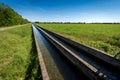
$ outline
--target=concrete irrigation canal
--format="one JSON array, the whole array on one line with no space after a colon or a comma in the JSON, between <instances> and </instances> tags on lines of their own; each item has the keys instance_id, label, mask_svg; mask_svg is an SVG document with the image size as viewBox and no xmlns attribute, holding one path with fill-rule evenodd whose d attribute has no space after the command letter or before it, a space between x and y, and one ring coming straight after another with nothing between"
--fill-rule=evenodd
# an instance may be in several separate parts
<instances>
[{"instance_id":1,"label":"concrete irrigation canal","mask_svg":"<svg viewBox=\"0 0 120 80\"><path fill-rule=\"evenodd\" d=\"M113 57L101 52L86 46L78 43L69 39L63 37L55 33L42 28L35 25L32 25L34 36L38 53L39 60L41 68L43 79L44 80L120 80L120 75L119 77L120 69L120 61L117 59L116 59Z\"/></svg>"}]
</instances>

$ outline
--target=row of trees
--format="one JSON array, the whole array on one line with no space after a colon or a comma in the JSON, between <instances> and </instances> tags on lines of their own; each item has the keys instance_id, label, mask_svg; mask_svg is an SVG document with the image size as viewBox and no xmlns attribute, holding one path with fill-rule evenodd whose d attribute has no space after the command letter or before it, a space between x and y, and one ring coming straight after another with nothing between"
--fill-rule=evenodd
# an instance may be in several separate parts
<instances>
[{"instance_id":1,"label":"row of trees","mask_svg":"<svg viewBox=\"0 0 120 80\"><path fill-rule=\"evenodd\" d=\"M21 15L20 15L8 6L2 3L0 3L0 27L3 26L8 26L20 24L28 23L28 20L27 19L23 19Z\"/></svg>"},{"instance_id":2,"label":"row of trees","mask_svg":"<svg viewBox=\"0 0 120 80\"><path fill-rule=\"evenodd\" d=\"M92 23L80 22L42 22L36 21L35 23L48 24L120 24L120 23L112 22L114 23L102 23L98 22L100 23L94 23L96 22Z\"/></svg>"},{"instance_id":3,"label":"row of trees","mask_svg":"<svg viewBox=\"0 0 120 80\"><path fill-rule=\"evenodd\" d=\"M49 24L87 24L84 22L41 22L37 21L34 23L38 23Z\"/></svg>"}]
</instances>

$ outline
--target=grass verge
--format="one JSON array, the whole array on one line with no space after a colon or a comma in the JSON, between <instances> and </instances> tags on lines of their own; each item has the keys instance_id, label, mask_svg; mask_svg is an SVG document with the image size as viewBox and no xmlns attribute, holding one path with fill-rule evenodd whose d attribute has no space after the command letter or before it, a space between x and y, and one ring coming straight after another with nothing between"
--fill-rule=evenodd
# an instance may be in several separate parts
<instances>
[{"instance_id":1,"label":"grass verge","mask_svg":"<svg viewBox=\"0 0 120 80\"><path fill-rule=\"evenodd\" d=\"M28 25L24 25L21 27L19 27L7 30L1 31L0 32L0 80L36 80L41 79L41 75L39 65L37 54L34 42L33 37L31 26L29 23Z\"/></svg>"}]
</instances>

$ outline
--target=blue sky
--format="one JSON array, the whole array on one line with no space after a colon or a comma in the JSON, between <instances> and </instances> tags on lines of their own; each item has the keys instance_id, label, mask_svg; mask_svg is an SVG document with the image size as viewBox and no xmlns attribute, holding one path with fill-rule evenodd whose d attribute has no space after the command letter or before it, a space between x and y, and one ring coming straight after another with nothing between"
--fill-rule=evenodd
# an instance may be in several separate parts
<instances>
[{"instance_id":1,"label":"blue sky","mask_svg":"<svg viewBox=\"0 0 120 80\"><path fill-rule=\"evenodd\" d=\"M120 22L120 0L0 0L0 2L2 2L8 5L14 9L17 12L25 18L26 18L31 21L34 21L49 22L47 21L52 22L54 21L59 22Z\"/></svg>"}]
</instances>

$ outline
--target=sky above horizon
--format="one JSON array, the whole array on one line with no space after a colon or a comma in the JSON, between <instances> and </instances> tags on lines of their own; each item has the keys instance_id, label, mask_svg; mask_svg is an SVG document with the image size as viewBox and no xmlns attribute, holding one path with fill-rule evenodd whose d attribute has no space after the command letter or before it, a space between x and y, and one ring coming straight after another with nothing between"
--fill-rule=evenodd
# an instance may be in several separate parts
<instances>
[{"instance_id":1,"label":"sky above horizon","mask_svg":"<svg viewBox=\"0 0 120 80\"><path fill-rule=\"evenodd\" d=\"M21 15L25 18L29 20L30 21L50 22L120 22L120 0L0 0L0 2L4 2L2 3L6 4L12 8Z\"/></svg>"}]
</instances>

